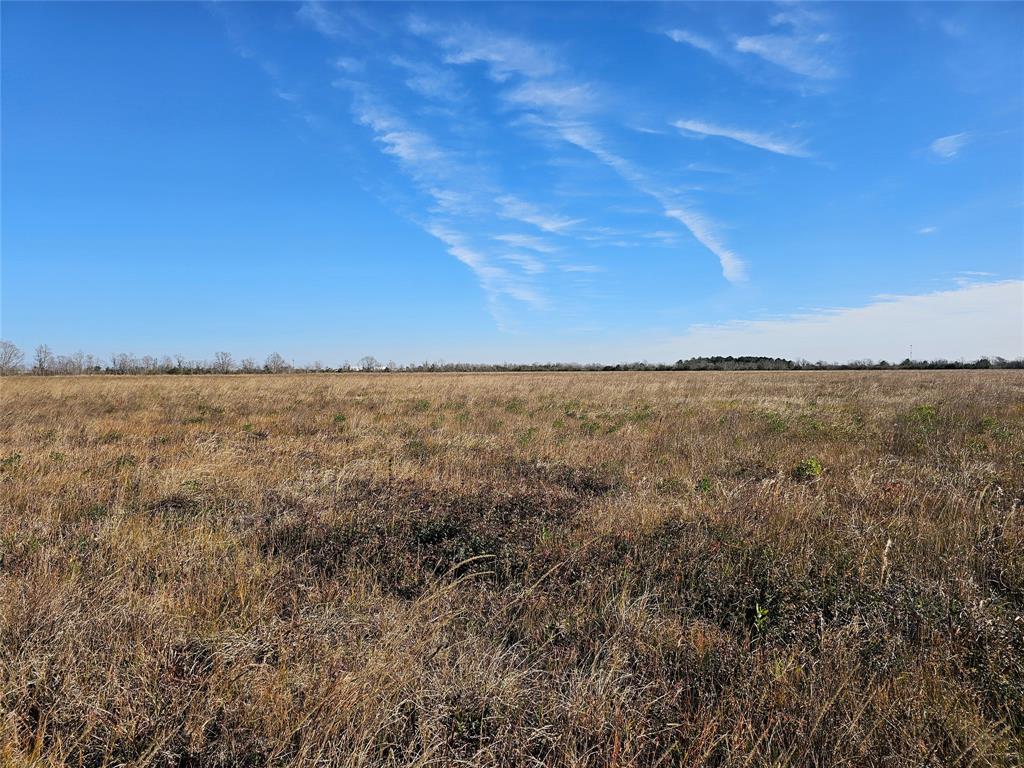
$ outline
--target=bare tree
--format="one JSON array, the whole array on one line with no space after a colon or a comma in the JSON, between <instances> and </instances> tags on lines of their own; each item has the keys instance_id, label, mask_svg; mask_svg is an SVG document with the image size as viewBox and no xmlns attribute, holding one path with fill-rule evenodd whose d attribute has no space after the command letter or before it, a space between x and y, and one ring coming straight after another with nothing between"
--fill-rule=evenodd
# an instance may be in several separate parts
<instances>
[{"instance_id":1,"label":"bare tree","mask_svg":"<svg viewBox=\"0 0 1024 768\"><path fill-rule=\"evenodd\" d=\"M368 355L360 358L358 365L361 370L367 370L372 371L377 370L380 366L379 360L372 356Z\"/></svg>"},{"instance_id":2,"label":"bare tree","mask_svg":"<svg viewBox=\"0 0 1024 768\"><path fill-rule=\"evenodd\" d=\"M20 349L12 343L5 340L0 340L0 375L8 375L19 372L22 368L24 360L24 355Z\"/></svg>"},{"instance_id":3,"label":"bare tree","mask_svg":"<svg viewBox=\"0 0 1024 768\"><path fill-rule=\"evenodd\" d=\"M111 356L111 368L116 372L120 374L129 374L138 373L140 365L138 360L133 353L116 353Z\"/></svg>"},{"instance_id":4,"label":"bare tree","mask_svg":"<svg viewBox=\"0 0 1024 768\"><path fill-rule=\"evenodd\" d=\"M43 344L37 346L35 353L35 358L33 367L33 371L38 374L46 374L52 372L54 364L54 360L53 353L47 345Z\"/></svg>"},{"instance_id":5,"label":"bare tree","mask_svg":"<svg viewBox=\"0 0 1024 768\"><path fill-rule=\"evenodd\" d=\"M243 358L240 364L241 370L246 373L250 373L255 371L257 366L255 361L252 357Z\"/></svg>"},{"instance_id":6,"label":"bare tree","mask_svg":"<svg viewBox=\"0 0 1024 768\"><path fill-rule=\"evenodd\" d=\"M232 356L229 352L225 352L216 352L214 357L213 370L219 373L229 373L234 367L234 362Z\"/></svg>"},{"instance_id":7,"label":"bare tree","mask_svg":"<svg viewBox=\"0 0 1024 768\"><path fill-rule=\"evenodd\" d=\"M58 355L53 357L49 370L50 372L64 375L77 375L82 373L84 369L85 354L80 351L69 355Z\"/></svg>"},{"instance_id":8,"label":"bare tree","mask_svg":"<svg viewBox=\"0 0 1024 768\"><path fill-rule=\"evenodd\" d=\"M290 367L286 360L277 352L274 352L267 356L264 367L267 372L274 373L279 373L288 370Z\"/></svg>"}]
</instances>

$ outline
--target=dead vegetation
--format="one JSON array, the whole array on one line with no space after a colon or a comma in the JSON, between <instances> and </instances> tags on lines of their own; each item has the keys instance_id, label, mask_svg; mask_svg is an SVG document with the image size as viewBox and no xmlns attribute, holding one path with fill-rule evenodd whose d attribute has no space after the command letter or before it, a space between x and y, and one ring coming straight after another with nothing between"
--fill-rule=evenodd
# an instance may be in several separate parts
<instances>
[{"instance_id":1,"label":"dead vegetation","mask_svg":"<svg viewBox=\"0 0 1024 768\"><path fill-rule=\"evenodd\" d=\"M677 373L10 378L0 381L0 763L22 766L506 765L619 766L694 765L1020 765L1024 739L1024 376L1016 371L971 372Z\"/></svg>"}]
</instances>

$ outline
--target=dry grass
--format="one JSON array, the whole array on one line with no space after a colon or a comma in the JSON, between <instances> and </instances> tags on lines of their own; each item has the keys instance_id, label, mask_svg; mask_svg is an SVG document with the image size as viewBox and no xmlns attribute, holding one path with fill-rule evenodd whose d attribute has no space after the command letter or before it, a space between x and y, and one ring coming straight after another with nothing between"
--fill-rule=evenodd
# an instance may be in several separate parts
<instances>
[{"instance_id":1,"label":"dry grass","mask_svg":"<svg viewBox=\"0 0 1024 768\"><path fill-rule=\"evenodd\" d=\"M1024 741L1024 374L1006 372L744 374L356 375L6 379L0 382L0 763L19 765L714 765L1019 765Z\"/></svg>"}]
</instances>

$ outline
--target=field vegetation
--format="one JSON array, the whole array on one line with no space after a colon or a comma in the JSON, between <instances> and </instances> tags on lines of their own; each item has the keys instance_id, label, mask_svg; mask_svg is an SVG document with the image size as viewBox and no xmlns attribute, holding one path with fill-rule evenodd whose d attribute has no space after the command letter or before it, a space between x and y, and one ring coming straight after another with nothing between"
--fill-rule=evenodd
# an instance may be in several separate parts
<instances>
[{"instance_id":1,"label":"field vegetation","mask_svg":"<svg viewBox=\"0 0 1024 768\"><path fill-rule=\"evenodd\" d=\"M1024 734L1024 373L1005 370L910 372L390 374L7 377L0 384L0 764L102 766L426 765L583 766L1020 766Z\"/></svg>"}]
</instances>

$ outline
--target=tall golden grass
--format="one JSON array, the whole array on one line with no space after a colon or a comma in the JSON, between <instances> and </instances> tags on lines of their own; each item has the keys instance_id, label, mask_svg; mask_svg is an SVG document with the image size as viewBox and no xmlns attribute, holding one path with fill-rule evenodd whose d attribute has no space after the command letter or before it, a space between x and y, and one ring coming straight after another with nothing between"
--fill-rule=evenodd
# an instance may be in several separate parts
<instances>
[{"instance_id":1,"label":"tall golden grass","mask_svg":"<svg viewBox=\"0 0 1024 768\"><path fill-rule=\"evenodd\" d=\"M10 378L0 381L0 763L16 766L525 765L586 766L1020 765L1024 737L1024 373L995 372L403 375Z\"/></svg>"}]
</instances>

